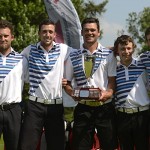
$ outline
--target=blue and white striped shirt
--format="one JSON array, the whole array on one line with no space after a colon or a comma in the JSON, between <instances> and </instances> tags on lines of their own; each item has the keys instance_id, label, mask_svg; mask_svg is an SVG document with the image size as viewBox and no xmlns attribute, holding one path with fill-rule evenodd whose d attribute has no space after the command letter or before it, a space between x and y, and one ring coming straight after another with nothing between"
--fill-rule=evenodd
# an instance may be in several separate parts
<instances>
[{"instance_id":1,"label":"blue and white striped shirt","mask_svg":"<svg viewBox=\"0 0 150 150\"><path fill-rule=\"evenodd\" d=\"M52 99L61 98L62 96L62 81L64 69L64 62L69 55L70 50L71 48L64 44L61 44L53 42L53 46L52 49L47 52L40 44L40 43L35 44L37 45L30 45L26 48L23 50L22 54L28 59L29 63L29 81L30 85L29 94L33 96L45 99Z\"/></svg>"},{"instance_id":2,"label":"blue and white striped shirt","mask_svg":"<svg viewBox=\"0 0 150 150\"><path fill-rule=\"evenodd\" d=\"M28 73L28 64L26 58L23 57L23 56L16 52L11 48L11 52L6 56L5 56L0 53L0 105L3 104L14 103L21 102L22 98L22 92L24 81L27 81Z\"/></svg>"},{"instance_id":3,"label":"blue and white striped shirt","mask_svg":"<svg viewBox=\"0 0 150 150\"><path fill-rule=\"evenodd\" d=\"M150 102L149 99L147 91L147 78L146 74L145 67L141 61L133 58L132 63L127 67L121 64L118 64L117 68L116 85L116 106L119 107L124 107L129 108L142 106L149 105Z\"/></svg>"},{"instance_id":4,"label":"blue and white striped shirt","mask_svg":"<svg viewBox=\"0 0 150 150\"><path fill-rule=\"evenodd\" d=\"M73 77L75 80L75 87L78 86L82 86L86 85L87 81L85 73L83 55L84 57L84 51L90 55L95 55L96 55L96 59L92 76L90 79L90 85L94 86L95 88L99 87L100 89L107 90L108 82L108 77L111 77L116 76L116 70L117 62L115 57L114 56L112 51L104 47L99 43L99 44L96 50L91 54L89 50L82 49L77 51L78 52L72 52L69 57L65 66L66 69L65 74L65 79L66 77L68 81L72 81Z\"/></svg>"},{"instance_id":5,"label":"blue and white striped shirt","mask_svg":"<svg viewBox=\"0 0 150 150\"><path fill-rule=\"evenodd\" d=\"M148 51L146 52L141 54L140 57L140 58L142 62L145 66L148 74L149 85L150 87L150 52Z\"/></svg>"}]
</instances>

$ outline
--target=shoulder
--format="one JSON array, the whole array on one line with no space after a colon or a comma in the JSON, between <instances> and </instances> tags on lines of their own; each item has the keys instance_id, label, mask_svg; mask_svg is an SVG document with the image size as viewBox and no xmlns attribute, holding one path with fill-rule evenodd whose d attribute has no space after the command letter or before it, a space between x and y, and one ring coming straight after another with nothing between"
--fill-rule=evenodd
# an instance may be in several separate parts
<instances>
[{"instance_id":1,"label":"shoulder","mask_svg":"<svg viewBox=\"0 0 150 150\"><path fill-rule=\"evenodd\" d=\"M62 43L55 43L55 45L60 47L61 48L67 48L70 47L66 44Z\"/></svg>"},{"instance_id":2,"label":"shoulder","mask_svg":"<svg viewBox=\"0 0 150 150\"><path fill-rule=\"evenodd\" d=\"M81 49L73 49L70 54L70 57L77 56L82 54Z\"/></svg>"},{"instance_id":3,"label":"shoulder","mask_svg":"<svg viewBox=\"0 0 150 150\"><path fill-rule=\"evenodd\" d=\"M26 56L24 57L28 58L30 53L31 49L35 49L38 48L34 45L36 44L32 44L30 45L29 45L23 49L23 52L22 50L21 55Z\"/></svg>"},{"instance_id":4,"label":"shoulder","mask_svg":"<svg viewBox=\"0 0 150 150\"><path fill-rule=\"evenodd\" d=\"M102 48L102 53L105 54L110 55L108 54L113 55L113 51L105 47Z\"/></svg>"},{"instance_id":5,"label":"shoulder","mask_svg":"<svg viewBox=\"0 0 150 150\"><path fill-rule=\"evenodd\" d=\"M150 51L147 51L141 54L140 55L139 57L141 58L148 57L150 56Z\"/></svg>"}]
</instances>

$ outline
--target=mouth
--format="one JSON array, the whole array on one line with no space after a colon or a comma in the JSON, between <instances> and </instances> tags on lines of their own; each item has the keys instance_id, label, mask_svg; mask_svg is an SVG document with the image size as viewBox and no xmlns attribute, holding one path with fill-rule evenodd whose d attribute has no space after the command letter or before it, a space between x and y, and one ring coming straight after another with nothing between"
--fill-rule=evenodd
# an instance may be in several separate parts
<instances>
[{"instance_id":1,"label":"mouth","mask_svg":"<svg viewBox=\"0 0 150 150\"><path fill-rule=\"evenodd\" d=\"M50 39L46 39L45 42L50 42L51 40Z\"/></svg>"},{"instance_id":2,"label":"mouth","mask_svg":"<svg viewBox=\"0 0 150 150\"><path fill-rule=\"evenodd\" d=\"M93 39L93 36L87 36L86 39L89 40Z\"/></svg>"}]
</instances>

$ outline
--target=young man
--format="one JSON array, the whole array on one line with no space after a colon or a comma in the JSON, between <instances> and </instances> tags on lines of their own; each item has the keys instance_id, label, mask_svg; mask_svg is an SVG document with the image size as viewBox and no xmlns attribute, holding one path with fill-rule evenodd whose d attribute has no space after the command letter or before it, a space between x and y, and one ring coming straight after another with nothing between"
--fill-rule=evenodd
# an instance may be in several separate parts
<instances>
[{"instance_id":1,"label":"young man","mask_svg":"<svg viewBox=\"0 0 150 150\"><path fill-rule=\"evenodd\" d=\"M86 86L87 82L84 67L84 63L83 59L85 53L92 56L96 56L95 66L94 67L94 71L90 79L91 81L90 86L101 89L101 93L98 100L94 100L89 102L88 100L80 101L75 108L74 115L73 138L73 144L72 146L74 150L90 150L92 147L95 129L97 129L97 135L100 141L101 149L106 150L114 150L114 142L115 144L114 137L114 123L115 125L114 117L115 113L114 108L112 102L112 96L114 92L115 85L116 67L116 60L111 50L109 50L104 47L99 43L98 44L98 39L100 35L100 27L98 19L94 18L86 18L82 23L82 34L84 41L82 49L70 54L70 56L67 61L65 66L66 70L65 78L69 81L65 88L67 93L74 98L73 93L73 89L71 86L71 82L74 77L75 81L75 85L82 87Z\"/></svg>"},{"instance_id":2,"label":"young man","mask_svg":"<svg viewBox=\"0 0 150 150\"><path fill-rule=\"evenodd\" d=\"M0 135L3 134L4 141L6 149L9 150L17 150L18 145L19 137L21 122L21 118L22 110L20 104L20 103L22 99L22 91L23 85L27 71L27 60L22 56L16 52L14 50L11 46L11 44L14 39L13 30L13 24L5 20L0 20Z\"/></svg>"},{"instance_id":3,"label":"young man","mask_svg":"<svg viewBox=\"0 0 150 150\"><path fill-rule=\"evenodd\" d=\"M21 53L29 60L29 78L30 82L29 96L29 100L26 107L22 132L21 140L20 145L20 149L23 150L36 149L39 140L44 126L45 131L45 135L47 144L47 150L64 150L64 123L63 116L64 108L63 110L62 91L62 82L64 66L64 62L68 56L70 51L68 46L64 44L59 44L54 42L55 36L56 36L55 25L52 21L48 20L43 20L39 26L39 34L40 42L34 45L30 45Z\"/></svg>"},{"instance_id":4,"label":"young man","mask_svg":"<svg viewBox=\"0 0 150 150\"><path fill-rule=\"evenodd\" d=\"M135 150L133 149L142 150L148 150L148 115L150 102L149 99L146 86L147 86L147 79L146 74L145 67L141 61L137 59L134 59L133 56L134 50L136 46L133 40L130 36L126 35L121 35L123 36L118 37L114 44L114 50L116 51L120 58L120 62L117 67L116 86L116 102L115 102L117 110L117 126L119 142L121 150Z\"/></svg>"}]
</instances>

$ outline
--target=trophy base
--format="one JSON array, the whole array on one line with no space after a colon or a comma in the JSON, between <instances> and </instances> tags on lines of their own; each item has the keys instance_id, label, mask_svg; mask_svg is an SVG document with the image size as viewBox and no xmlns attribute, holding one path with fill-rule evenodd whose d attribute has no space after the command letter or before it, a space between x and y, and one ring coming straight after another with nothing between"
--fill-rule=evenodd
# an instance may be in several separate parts
<instances>
[{"instance_id":1,"label":"trophy base","mask_svg":"<svg viewBox=\"0 0 150 150\"><path fill-rule=\"evenodd\" d=\"M100 89L98 88L75 88L74 91L74 97L78 98L80 102L80 100L85 100L94 101L99 99L100 93Z\"/></svg>"}]
</instances>

